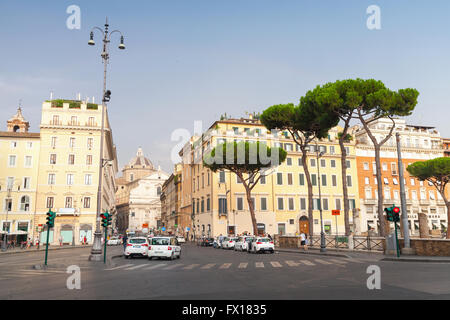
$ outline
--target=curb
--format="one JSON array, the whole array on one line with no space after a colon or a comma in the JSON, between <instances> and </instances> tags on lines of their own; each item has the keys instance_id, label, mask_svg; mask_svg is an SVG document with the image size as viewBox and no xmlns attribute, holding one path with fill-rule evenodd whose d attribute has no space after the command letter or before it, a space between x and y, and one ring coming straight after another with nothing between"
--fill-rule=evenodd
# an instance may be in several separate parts
<instances>
[{"instance_id":1,"label":"curb","mask_svg":"<svg viewBox=\"0 0 450 320\"><path fill-rule=\"evenodd\" d=\"M412 259L404 258L384 258L379 261L386 261L405 262L423 262L442 263L450 263L450 260L429 259L425 258Z\"/></svg>"},{"instance_id":2,"label":"curb","mask_svg":"<svg viewBox=\"0 0 450 320\"><path fill-rule=\"evenodd\" d=\"M37 249L28 249L9 251L1 252L0 250L0 255L16 254L33 253L45 251L45 247L44 245L44 248L36 250ZM63 250L81 248L92 248L92 246L68 246L66 247L49 247L48 249L49 251L54 250Z\"/></svg>"},{"instance_id":3,"label":"curb","mask_svg":"<svg viewBox=\"0 0 450 320\"><path fill-rule=\"evenodd\" d=\"M275 249L275 251L280 252L294 253L301 254L319 255L324 256L333 256L338 257L353 258L350 256L345 254L333 253L326 252L326 253L317 252L305 251L294 250L284 249Z\"/></svg>"}]
</instances>

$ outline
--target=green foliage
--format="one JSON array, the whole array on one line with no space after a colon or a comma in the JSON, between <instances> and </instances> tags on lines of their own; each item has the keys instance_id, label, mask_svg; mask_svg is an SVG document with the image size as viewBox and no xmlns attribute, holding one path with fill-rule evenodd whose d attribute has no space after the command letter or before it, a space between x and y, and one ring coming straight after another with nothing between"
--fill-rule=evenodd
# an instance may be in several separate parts
<instances>
[{"instance_id":1,"label":"green foliage","mask_svg":"<svg viewBox=\"0 0 450 320\"><path fill-rule=\"evenodd\" d=\"M69 108L79 108L77 109L81 108L81 102L69 102Z\"/></svg>"},{"instance_id":2,"label":"green foliage","mask_svg":"<svg viewBox=\"0 0 450 320\"><path fill-rule=\"evenodd\" d=\"M52 107L62 108L63 107L63 103L66 101L62 99L56 99L51 101Z\"/></svg>"},{"instance_id":3,"label":"green foliage","mask_svg":"<svg viewBox=\"0 0 450 320\"><path fill-rule=\"evenodd\" d=\"M353 140L353 136L349 134L346 134L344 138L344 142L349 142ZM343 134L344 133L340 132L338 134L338 138L341 138Z\"/></svg>"},{"instance_id":4,"label":"green foliage","mask_svg":"<svg viewBox=\"0 0 450 320\"><path fill-rule=\"evenodd\" d=\"M214 172L221 170L229 170L233 172L250 173L248 174L255 173L264 168L268 168L274 165L278 165L285 161L287 155L286 151L280 148L269 148L266 144L258 142L252 143L246 142L230 142L217 145L210 153L205 155L203 160L203 164ZM278 150L278 155L277 159L272 159L272 153ZM227 158L227 149L230 154Z\"/></svg>"},{"instance_id":5,"label":"green foliage","mask_svg":"<svg viewBox=\"0 0 450 320\"><path fill-rule=\"evenodd\" d=\"M450 157L442 157L424 161L419 161L412 164L407 167L407 171L413 176L423 181L432 179L436 181L440 181L443 183L448 183L450 179Z\"/></svg>"},{"instance_id":6,"label":"green foliage","mask_svg":"<svg viewBox=\"0 0 450 320\"><path fill-rule=\"evenodd\" d=\"M98 109L98 104L91 103L87 103L87 109L91 109L96 110Z\"/></svg>"}]
</instances>

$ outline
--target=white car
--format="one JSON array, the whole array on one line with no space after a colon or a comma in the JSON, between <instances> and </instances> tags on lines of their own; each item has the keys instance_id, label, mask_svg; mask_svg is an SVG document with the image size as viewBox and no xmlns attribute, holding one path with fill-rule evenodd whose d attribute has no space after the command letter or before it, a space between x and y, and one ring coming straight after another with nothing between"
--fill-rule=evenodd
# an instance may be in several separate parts
<instances>
[{"instance_id":1,"label":"white car","mask_svg":"<svg viewBox=\"0 0 450 320\"><path fill-rule=\"evenodd\" d=\"M237 251L247 251L248 247L248 243L251 242L254 238L254 236L242 236L238 238L238 239L235 243L234 250Z\"/></svg>"},{"instance_id":2,"label":"white car","mask_svg":"<svg viewBox=\"0 0 450 320\"><path fill-rule=\"evenodd\" d=\"M236 237L225 237L222 243L222 248L225 249L233 249L235 245L235 242L239 239Z\"/></svg>"},{"instance_id":3,"label":"white car","mask_svg":"<svg viewBox=\"0 0 450 320\"><path fill-rule=\"evenodd\" d=\"M185 238L181 236L180 236L176 238L179 244L184 243L186 242Z\"/></svg>"},{"instance_id":4,"label":"white car","mask_svg":"<svg viewBox=\"0 0 450 320\"><path fill-rule=\"evenodd\" d=\"M274 253L274 244L272 240L266 237L255 237L249 244L250 246L248 250L247 249L248 253L259 253L269 251L267 252Z\"/></svg>"},{"instance_id":5,"label":"white car","mask_svg":"<svg viewBox=\"0 0 450 320\"><path fill-rule=\"evenodd\" d=\"M121 239L120 239L117 237L109 237L111 238L107 241L107 245L117 245L121 244Z\"/></svg>"},{"instance_id":6,"label":"white car","mask_svg":"<svg viewBox=\"0 0 450 320\"><path fill-rule=\"evenodd\" d=\"M129 239L128 238L127 244L125 248L124 254L125 258L127 258L135 256L146 256L148 255L149 245L147 238L143 237L133 237Z\"/></svg>"},{"instance_id":7,"label":"white car","mask_svg":"<svg viewBox=\"0 0 450 320\"><path fill-rule=\"evenodd\" d=\"M173 260L173 259L181 257L181 247L178 243L176 237L166 237L160 236L162 237L153 237L150 243L148 253L148 258L150 261L153 257L160 258L165 258Z\"/></svg>"}]
</instances>

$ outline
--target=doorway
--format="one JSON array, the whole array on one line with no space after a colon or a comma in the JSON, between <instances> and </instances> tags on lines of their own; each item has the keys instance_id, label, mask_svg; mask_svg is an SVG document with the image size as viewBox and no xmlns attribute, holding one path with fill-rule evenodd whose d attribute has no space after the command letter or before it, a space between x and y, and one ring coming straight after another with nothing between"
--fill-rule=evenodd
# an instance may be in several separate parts
<instances>
[{"instance_id":1,"label":"doorway","mask_svg":"<svg viewBox=\"0 0 450 320\"><path fill-rule=\"evenodd\" d=\"M299 220L299 230L300 234L302 233L309 234L309 221L307 217L305 216L301 216Z\"/></svg>"}]
</instances>

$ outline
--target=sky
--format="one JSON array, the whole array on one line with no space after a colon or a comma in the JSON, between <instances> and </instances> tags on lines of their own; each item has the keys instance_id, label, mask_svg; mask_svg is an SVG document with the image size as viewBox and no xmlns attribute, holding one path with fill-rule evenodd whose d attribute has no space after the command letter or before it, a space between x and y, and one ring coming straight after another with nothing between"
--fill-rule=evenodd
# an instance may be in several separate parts
<instances>
[{"instance_id":1,"label":"sky","mask_svg":"<svg viewBox=\"0 0 450 320\"><path fill-rule=\"evenodd\" d=\"M170 152L181 142L170 139L175 129L184 129L194 133L194 121L202 121L204 131L224 113L239 118L247 112L260 112L271 105L283 103L298 103L300 97L317 85L348 78L372 78L383 81L390 89L415 88L420 92L418 104L413 114L407 118L409 124L435 126L442 136L450 137L450 5L448 0L421 1L409 0L383 1L348 0L344 1L322 0L311 1L301 0L237 0L55 1L37 1L1 0L0 8L0 130L6 130L6 121L15 113L20 101L24 115L31 125L30 131L38 132L43 100L49 99L51 90L55 98L75 99L80 92L82 97L93 97L100 102L103 85L103 67L100 55L101 34L95 33L96 46L87 46L92 26L103 27L107 15L111 30L119 29L125 37L126 50L117 49L120 38L112 36L107 86L112 93L108 109L120 167L126 164L135 154L138 147L142 147L145 155L157 166L170 173L174 170ZM368 30L367 21L370 16L366 11L371 4L380 7L380 29ZM80 29L68 29L66 22L71 15L66 9L73 4L80 8Z\"/></svg>"}]
</instances>

